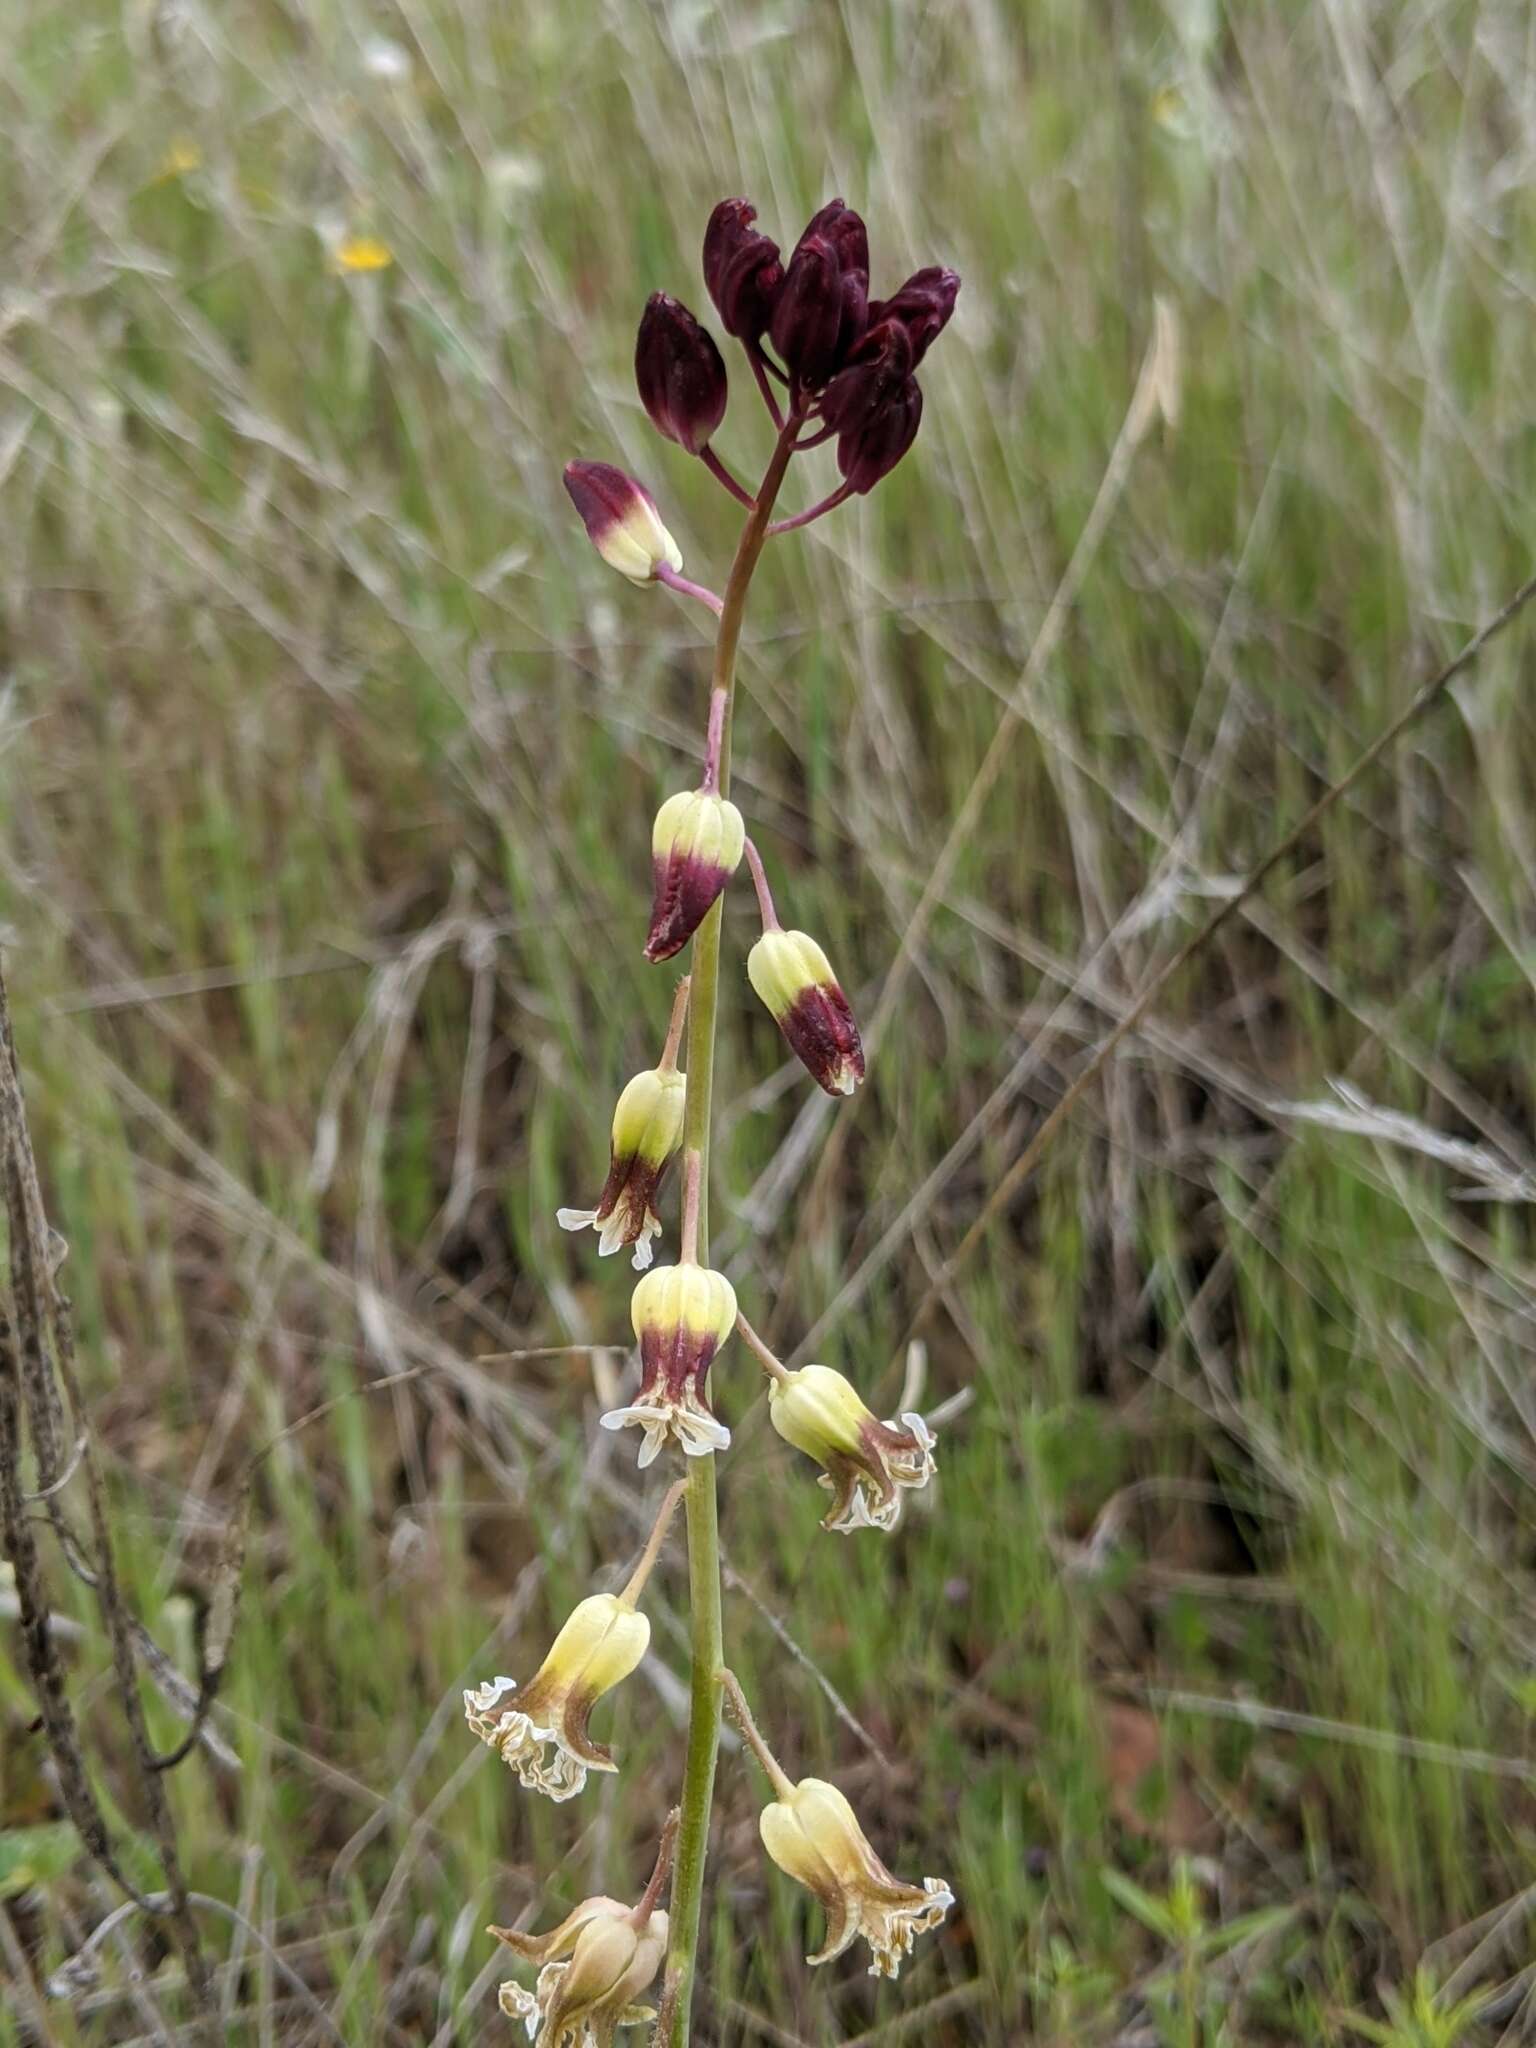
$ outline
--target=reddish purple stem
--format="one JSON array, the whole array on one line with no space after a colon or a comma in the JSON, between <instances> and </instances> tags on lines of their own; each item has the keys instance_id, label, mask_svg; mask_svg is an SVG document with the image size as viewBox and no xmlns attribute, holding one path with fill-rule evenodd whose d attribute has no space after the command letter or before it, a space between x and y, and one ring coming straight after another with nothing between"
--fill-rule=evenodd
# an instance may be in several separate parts
<instances>
[{"instance_id":1,"label":"reddish purple stem","mask_svg":"<svg viewBox=\"0 0 1536 2048\"><path fill-rule=\"evenodd\" d=\"M736 500L750 510L755 508L755 500L751 494L729 470L717 455L711 445L707 444L700 452L700 458L706 468Z\"/></svg>"},{"instance_id":2,"label":"reddish purple stem","mask_svg":"<svg viewBox=\"0 0 1536 2048\"><path fill-rule=\"evenodd\" d=\"M724 724L728 701L728 691L716 687L711 693L708 718L702 789L707 794L718 794Z\"/></svg>"},{"instance_id":3,"label":"reddish purple stem","mask_svg":"<svg viewBox=\"0 0 1536 2048\"><path fill-rule=\"evenodd\" d=\"M769 536L775 536L803 527L839 506L852 494L852 486L845 482L823 500L799 514L771 524L767 530Z\"/></svg>"},{"instance_id":4,"label":"reddish purple stem","mask_svg":"<svg viewBox=\"0 0 1536 2048\"><path fill-rule=\"evenodd\" d=\"M696 599L707 605L717 616L723 613L723 601L719 596L707 588L684 577L664 563L659 563L654 572L656 580L682 594Z\"/></svg>"},{"instance_id":5,"label":"reddish purple stem","mask_svg":"<svg viewBox=\"0 0 1536 2048\"><path fill-rule=\"evenodd\" d=\"M766 932L777 932L783 929L778 919L761 858L752 840L748 837L744 842L744 850L757 897L762 924Z\"/></svg>"},{"instance_id":6,"label":"reddish purple stem","mask_svg":"<svg viewBox=\"0 0 1536 2048\"><path fill-rule=\"evenodd\" d=\"M778 402L768 380L768 365L760 348L753 344L746 344L746 352L761 394L776 429L782 431L784 423Z\"/></svg>"}]
</instances>

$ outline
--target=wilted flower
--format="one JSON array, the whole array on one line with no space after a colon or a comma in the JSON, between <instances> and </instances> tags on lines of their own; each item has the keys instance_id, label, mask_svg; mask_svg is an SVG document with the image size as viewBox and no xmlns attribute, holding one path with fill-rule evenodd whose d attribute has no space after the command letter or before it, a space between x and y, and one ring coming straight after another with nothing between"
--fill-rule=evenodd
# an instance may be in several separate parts
<instances>
[{"instance_id":1,"label":"wilted flower","mask_svg":"<svg viewBox=\"0 0 1536 2048\"><path fill-rule=\"evenodd\" d=\"M595 547L605 562L638 584L655 580L663 567L675 573L682 568L682 553L660 519L654 500L641 484L610 464L574 461L565 466L564 483Z\"/></svg>"},{"instance_id":2,"label":"wilted flower","mask_svg":"<svg viewBox=\"0 0 1536 2048\"><path fill-rule=\"evenodd\" d=\"M872 1950L870 1973L895 1978L917 1935L938 1926L955 1900L950 1888L938 1879L925 1878L921 1887L904 1883L888 1870L869 1845L846 1798L833 1784L808 1777L788 1787L760 1813L760 1835L770 1857L787 1874L812 1891L823 1905L827 1923L825 1944L807 1960L814 1965L833 1960L862 1935Z\"/></svg>"},{"instance_id":3,"label":"wilted flower","mask_svg":"<svg viewBox=\"0 0 1536 2048\"><path fill-rule=\"evenodd\" d=\"M744 824L737 806L711 790L703 789L673 795L658 810L652 837L653 906L644 957L655 963L676 954L696 930L741 860L744 841Z\"/></svg>"},{"instance_id":4,"label":"wilted flower","mask_svg":"<svg viewBox=\"0 0 1536 2048\"><path fill-rule=\"evenodd\" d=\"M665 1955L668 1933L668 1914L655 1911L643 1928L636 1929L628 1909L620 1906L616 1914L592 1913L577 1929L567 1955L545 1962L532 1993L512 1980L501 1984L498 2003L509 2018L522 2019L534 2048L611 2048L618 2026L643 2024L656 2018L654 2008L636 2002L654 1979ZM492 1930L520 1952L523 1938Z\"/></svg>"},{"instance_id":5,"label":"wilted flower","mask_svg":"<svg viewBox=\"0 0 1536 2048\"><path fill-rule=\"evenodd\" d=\"M668 1915L655 1909L670 1868L679 1814L674 1810L664 1828L653 1872L641 1899L633 1909L603 1895L584 1900L560 1925L541 1937L494 1926L488 1930L522 1959L542 1965L533 1993L511 1981L500 1986L499 2003L509 2017L522 2020L536 2048L610 2048L617 2026L643 2023L656 2017L651 2009L634 2002L653 1980L667 1947Z\"/></svg>"},{"instance_id":6,"label":"wilted flower","mask_svg":"<svg viewBox=\"0 0 1536 2048\"><path fill-rule=\"evenodd\" d=\"M923 1488L934 1473L933 1436L920 1414L906 1413L897 1421L879 1422L846 1377L827 1367L813 1363L797 1371L783 1371L769 1378L770 1421L782 1438L826 1468L820 1483L835 1495L823 1527L848 1533L866 1526L890 1531L899 1519L902 1490Z\"/></svg>"},{"instance_id":7,"label":"wilted flower","mask_svg":"<svg viewBox=\"0 0 1536 2048\"><path fill-rule=\"evenodd\" d=\"M663 1066L634 1075L620 1094L613 1116L609 1172L595 1209L560 1208L556 1213L557 1223L569 1232L590 1227L599 1232L599 1254L606 1257L626 1245L634 1245L633 1268L643 1272L653 1263L650 1240L660 1234L661 1224L654 1206L659 1185L682 1137L687 1078L674 1067Z\"/></svg>"},{"instance_id":8,"label":"wilted flower","mask_svg":"<svg viewBox=\"0 0 1536 2048\"><path fill-rule=\"evenodd\" d=\"M633 1404L602 1416L602 1425L612 1431L633 1423L645 1432L637 1463L642 1469L651 1463L669 1437L687 1454L696 1456L727 1447L731 1436L709 1407L704 1386L712 1359L734 1328L737 1313L734 1289L722 1274L689 1262L649 1272L636 1286L632 1301L632 1324L641 1349L642 1381Z\"/></svg>"},{"instance_id":9,"label":"wilted flower","mask_svg":"<svg viewBox=\"0 0 1536 2048\"><path fill-rule=\"evenodd\" d=\"M638 330L635 359L637 386L646 411L659 432L696 456L707 444L725 416L728 394L726 369L716 343L687 307L667 294L657 292L649 299Z\"/></svg>"},{"instance_id":10,"label":"wilted flower","mask_svg":"<svg viewBox=\"0 0 1536 2048\"><path fill-rule=\"evenodd\" d=\"M865 1061L858 1028L847 1000L819 943L801 931L768 929L748 953L747 971L752 987L770 1011L792 1050L827 1094L851 1095L865 1076Z\"/></svg>"},{"instance_id":11,"label":"wilted flower","mask_svg":"<svg viewBox=\"0 0 1536 2048\"><path fill-rule=\"evenodd\" d=\"M521 1783L559 1802L574 1796L584 1785L588 1770L617 1770L610 1751L590 1738L587 1721L597 1699L633 1672L646 1652L650 1636L650 1621L623 1598L594 1594L579 1603L562 1627L535 1677L520 1692L511 1678L501 1676L463 1694L468 1726L516 1772Z\"/></svg>"},{"instance_id":12,"label":"wilted flower","mask_svg":"<svg viewBox=\"0 0 1536 2048\"><path fill-rule=\"evenodd\" d=\"M703 268L706 284L727 333L755 347L768 326L783 274L778 244L752 226L757 210L744 198L729 198L717 203L707 225L703 248Z\"/></svg>"}]
</instances>

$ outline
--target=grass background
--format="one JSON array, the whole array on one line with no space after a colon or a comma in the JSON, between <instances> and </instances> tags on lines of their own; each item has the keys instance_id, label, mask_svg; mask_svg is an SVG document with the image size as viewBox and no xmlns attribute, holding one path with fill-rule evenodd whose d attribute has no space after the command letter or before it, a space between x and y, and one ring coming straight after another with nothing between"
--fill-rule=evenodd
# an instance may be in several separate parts
<instances>
[{"instance_id":1,"label":"grass background","mask_svg":"<svg viewBox=\"0 0 1536 2048\"><path fill-rule=\"evenodd\" d=\"M736 515L706 474L652 434L631 388L633 324L652 288L704 306L697 243L714 199L744 190L783 240L834 190L869 216L878 288L931 260L964 273L959 315L927 366L920 442L878 494L769 551L744 648L736 789L794 922L821 935L867 1017L1000 720L1008 748L838 1131L745 987L748 900L728 919L716 1244L752 1317L894 1403L910 1313L1063 1082L1158 961L1529 569L1536 494L1536 31L1521 1L881 0L838 7L504 0L27 6L5 8L0 396L0 905L30 1101L137 1610L182 1670L243 1460L315 1405L413 1367L421 1376L335 1405L265 1462L219 1739L172 1780L191 1881L238 1908L255 1934L209 1919L233 2043L303 2040L309 2026L255 1936L282 1952L357 2044L506 2040L484 1928L640 1882L681 1764L686 1601L676 1558L654 1585L654 1655L601 1713L626 1768L559 1810L524 1797L461 1727L464 1682L532 1667L568 1606L631 1557L660 1481L593 1425L624 1370L629 1275L554 1228L555 1206L594 1198L615 1085L655 1057L672 981L640 960L651 811L693 772L708 653L700 616L601 568L559 489L568 456L617 460L652 484L695 576L722 579ZM890 1542L826 1538L810 1476L767 1431L744 1354L719 1367L730 1654L789 1768L837 1777L898 1870L948 1876L963 1903L889 1990L848 1962L807 1973L816 1916L757 1852L753 1775L724 1759L698 2032L702 2042L1344 2043L1364 2015L1397 2044L1531 2040L1533 1822L1532 988L1536 955L1531 631L1516 626L1192 968L951 1285L929 1339L924 1405L952 1404L937 1485ZM130 1920L75 2003L30 1995L112 1903L62 1837L12 1640L0 1637L6 2042L158 2039L182 2008L158 1931ZM105 1644L61 1567L75 1694L109 1803L123 1762ZM1051 659L1019 679L1120 441L1123 462ZM1171 421L1121 438L1160 299ZM735 361L728 459L759 465L767 426ZM387 270L340 272L348 232L382 239Z\"/></svg>"}]
</instances>

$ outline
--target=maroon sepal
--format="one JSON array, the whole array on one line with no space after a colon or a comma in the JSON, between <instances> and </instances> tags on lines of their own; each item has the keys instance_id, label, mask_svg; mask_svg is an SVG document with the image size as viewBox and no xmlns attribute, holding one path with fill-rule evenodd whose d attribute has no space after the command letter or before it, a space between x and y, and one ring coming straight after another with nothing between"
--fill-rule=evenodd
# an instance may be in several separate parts
<instances>
[{"instance_id":1,"label":"maroon sepal","mask_svg":"<svg viewBox=\"0 0 1536 2048\"><path fill-rule=\"evenodd\" d=\"M787 1012L778 1020L784 1039L821 1088L832 1096L849 1096L865 1077L865 1059L857 1023L841 987L835 983L813 983L801 990Z\"/></svg>"},{"instance_id":2,"label":"maroon sepal","mask_svg":"<svg viewBox=\"0 0 1536 2048\"><path fill-rule=\"evenodd\" d=\"M777 243L751 226L757 210L743 197L719 201L709 219L703 244L703 268L706 284L727 333L755 347L769 325L784 273Z\"/></svg>"},{"instance_id":3,"label":"maroon sepal","mask_svg":"<svg viewBox=\"0 0 1536 2048\"><path fill-rule=\"evenodd\" d=\"M716 343L688 308L665 293L654 293L648 301L638 331L635 360L637 386L646 411L659 432L696 456L709 441L725 414L728 394L726 369Z\"/></svg>"},{"instance_id":4,"label":"maroon sepal","mask_svg":"<svg viewBox=\"0 0 1536 2048\"><path fill-rule=\"evenodd\" d=\"M671 854L665 857L653 856L653 907L643 956L653 964L674 956L688 942L728 881L730 870L692 855Z\"/></svg>"},{"instance_id":5,"label":"maroon sepal","mask_svg":"<svg viewBox=\"0 0 1536 2048\"><path fill-rule=\"evenodd\" d=\"M665 1329L646 1328L641 1339L642 1379L632 1405L638 1408L660 1403L682 1406L697 1405L707 1415L714 1416L705 1390L708 1371L719 1345L714 1332L698 1333L681 1323Z\"/></svg>"},{"instance_id":6,"label":"maroon sepal","mask_svg":"<svg viewBox=\"0 0 1536 2048\"><path fill-rule=\"evenodd\" d=\"M666 1158L658 1165L652 1165L635 1153L623 1155L611 1154L609 1170L594 1213L595 1224L602 1225L617 1209L622 1215L623 1232L620 1242L629 1246L639 1237L650 1212L654 1211L657 1193L670 1161Z\"/></svg>"}]
</instances>

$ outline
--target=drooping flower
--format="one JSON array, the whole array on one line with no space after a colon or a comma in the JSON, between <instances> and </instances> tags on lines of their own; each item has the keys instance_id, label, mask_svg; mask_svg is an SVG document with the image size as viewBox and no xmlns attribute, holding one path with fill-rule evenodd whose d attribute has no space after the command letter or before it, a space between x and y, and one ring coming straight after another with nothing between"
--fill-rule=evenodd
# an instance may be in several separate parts
<instances>
[{"instance_id":1,"label":"drooping flower","mask_svg":"<svg viewBox=\"0 0 1536 2048\"><path fill-rule=\"evenodd\" d=\"M694 933L741 860L745 828L738 807L712 790L702 789L676 794L663 803L655 820L652 839L653 908L644 952L647 959L656 963L675 955Z\"/></svg>"},{"instance_id":2,"label":"drooping flower","mask_svg":"<svg viewBox=\"0 0 1536 2048\"><path fill-rule=\"evenodd\" d=\"M664 1064L632 1077L620 1094L613 1117L609 1171L595 1209L560 1208L555 1218L563 1229L574 1231L590 1227L599 1233L599 1254L604 1257L632 1244L634 1269L643 1272L652 1264L651 1239L659 1235L662 1227L654 1206L660 1183L681 1140L686 1094L686 1075Z\"/></svg>"},{"instance_id":3,"label":"drooping flower","mask_svg":"<svg viewBox=\"0 0 1536 2048\"><path fill-rule=\"evenodd\" d=\"M757 211L745 198L728 198L718 203L711 213L703 244L703 270L706 284L726 332L753 348L768 328L783 275L778 244L752 226Z\"/></svg>"},{"instance_id":4,"label":"drooping flower","mask_svg":"<svg viewBox=\"0 0 1536 2048\"><path fill-rule=\"evenodd\" d=\"M747 971L752 987L774 1017L788 1044L821 1087L831 1095L851 1095L865 1076L865 1060L858 1028L848 1001L820 944L801 931L766 929L748 954Z\"/></svg>"},{"instance_id":5,"label":"drooping flower","mask_svg":"<svg viewBox=\"0 0 1536 2048\"><path fill-rule=\"evenodd\" d=\"M629 1910L620 1906L617 1914L594 1913L578 1928L567 1956L544 1962L532 1993L514 1981L501 1984L498 2001L508 2017L522 2020L534 2048L612 2048L617 2027L643 2024L656 2018L654 2008L636 2002L653 1981L665 1956L669 1916L661 1910L652 1914L644 1928L635 1929ZM517 1948L519 1941L502 1932L501 1938Z\"/></svg>"},{"instance_id":6,"label":"drooping flower","mask_svg":"<svg viewBox=\"0 0 1536 2048\"><path fill-rule=\"evenodd\" d=\"M701 1455L728 1447L730 1433L712 1412L706 1396L706 1379L712 1359L734 1329L737 1311L734 1289L721 1273L687 1262L647 1273L634 1290L631 1319L641 1349L642 1383L632 1404L602 1416L601 1425L613 1431L632 1424L644 1431L638 1462L642 1469L650 1464L670 1437L686 1455Z\"/></svg>"},{"instance_id":7,"label":"drooping flower","mask_svg":"<svg viewBox=\"0 0 1536 2048\"><path fill-rule=\"evenodd\" d=\"M657 430L692 454L698 455L720 425L726 411L728 392L726 369L715 341L687 307L671 296L657 292L648 301L638 331L635 359L637 386L646 411Z\"/></svg>"},{"instance_id":8,"label":"drooping flower","mask_svg":"<svg viewBox=\"0 0 1536 2048\"><path fill-rule=\"evenodd\" d=\"M817 1363L769 1378L770 1422L781 1437L825 1467L820 1483L835 1496L823 1527L849 1533L863 1527L893 1530L899 1518L903 1490L922 1488L934 1474L933 1436L920 1414L904 1413L898 1421L879 1422L844 1375Z\"/></svg>"},{"instance_id":9,"label":"drooping flower","mask_svg":"<svg viewBox=\"0 0 1536 2048\"><path fill-rule=\"evenodd\" d=\"M602 560L637 584L656 580L662 567L678 573L682 565L681 551L661 521L654 500L641 484L617 468L603 463L573 461L564 468L563 482Z\"/></svg>"},{"instance_id":10,"label":"drooping flower","mask_svg":"<svg viewBox=\"0 0 1536 2048\"><path fill-rule=\"evenodd\" d=\"M616 1771L611 1751L591 1738L587 1723L596 1700L632 1673L644 1655L650 1639L650 1621L623 1598L595 1594L580 1602L565 1622L533 1680L520 1691L513 1680L502 1675L463 1694L468 1726L514 1770L524 1787L542 1792L558 1803L580 1792L589 1770Z\"/></svg>"},{"instance_id":11,"label":"drooping flower","mask_svg":"<svg viewBox=\"0 0 1536 2048\"><path fill-rule=\"evenodd\" d=\"M617 2026L647 2023L656 2014L636 2001L654 1979L666 1949L669 1916L656 1908L669 1872L679 1817L675 1808L664 1827L653 1872L640 1901L632 1908L603 1895L585 1900L555 1928L542 1936L492 1926L488 1931L524 1960L541 1965L535 1988L531 1993L514 1981L501 1984L498 2002L509 2017L522 2020L536 2048L611 2048Z\"/></svg>"},{"instance_id":12,"label":"drooping flower","mask_svg":"<svg viewBox=\"0 0 1536 2048\"><path fill-rule=\"evenodd\" d=\"M948 1885L930 1876L918 1888L895 1877L872 1850L846 1797L831 1783L808 1777L782 1791L760 1814L760 1835L769 1856L784 1872L816 1894L826 1913L826 1939L820 1951L806 1959L815 1966L839 1956L862 1934L873 1954L868 1973L895 1978L917 1935L939 1926L955 1899Z\"/></svg>"}]
</instances>

